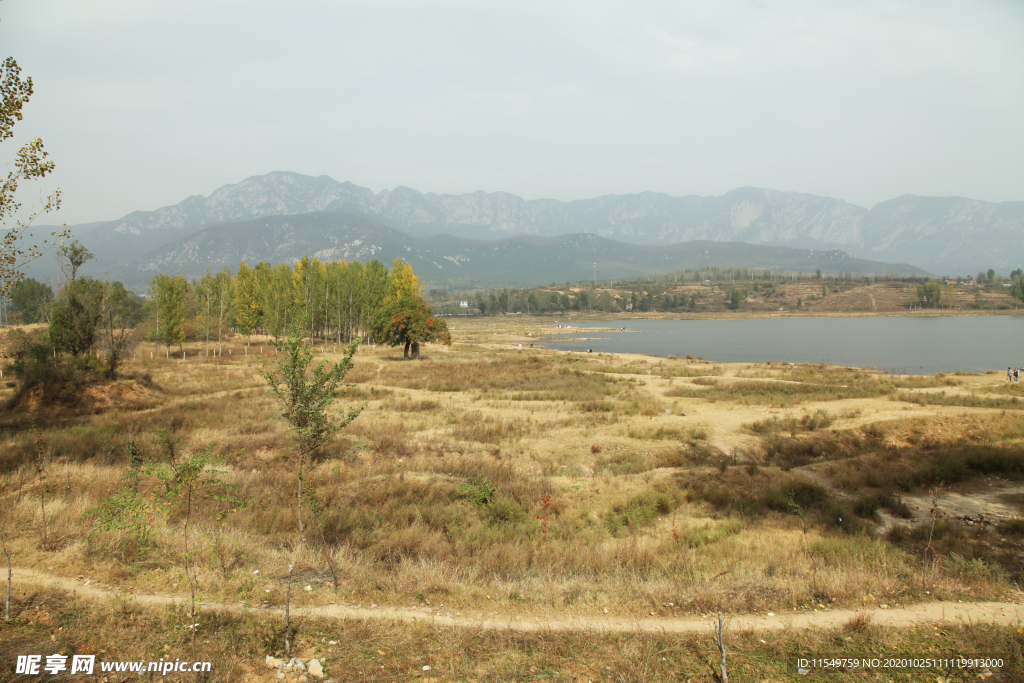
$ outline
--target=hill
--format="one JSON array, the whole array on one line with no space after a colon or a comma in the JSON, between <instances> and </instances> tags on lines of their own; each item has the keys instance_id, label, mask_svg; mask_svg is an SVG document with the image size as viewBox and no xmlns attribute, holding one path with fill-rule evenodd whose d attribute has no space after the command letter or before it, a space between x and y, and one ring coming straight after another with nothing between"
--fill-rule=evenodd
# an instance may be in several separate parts
<instances>
[{"instance_id":1,"label":"hill","mask_svg":"<svg viewBox=\"0 0 1024 683\"><path fill-rule=\"evenodd\" d=\"M191 277L228 267L235 268L242 259L251 264L263 260L273 263L292 262L307 254L323 259L365 260L376 258L389 265L398 256L409 261L419 276L427 283L446 286L521 285L587 280L594 276L606 281L708 266L831 272L925 274L921 270L905 264L885 264L857 259L840 250L816 251L728 242L695 241L670 245L634 245L584 233L548 237L520 236L494 240L481 240L449 235L414 237L357 214L324 212L289 216L274 216L207 227L172 243L154 249L126 268L109 271L130 285L141 289L157 272L178 273Z\"/></svg>"}]
</instances>

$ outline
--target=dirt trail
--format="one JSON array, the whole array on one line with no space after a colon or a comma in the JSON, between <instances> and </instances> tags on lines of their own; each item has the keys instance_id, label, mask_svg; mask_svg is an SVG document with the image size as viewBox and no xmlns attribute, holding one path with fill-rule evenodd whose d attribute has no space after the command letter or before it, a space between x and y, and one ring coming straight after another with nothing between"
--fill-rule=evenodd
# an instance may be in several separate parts
<instances>
[{"instance_id":1,"label":"dirt trail","mask_svg":"<svg viewBox=\"0 0 1024 683\"><path fill-rule=\"evenodd\" d=\"M423 607L363 607L339 605L325 605L314 607L292 607L292 615L334 619L381 619L407 622L422 621L438 626L471 627L498 630L534 631L585 631L686 633L711 630L712 619L696 616L669 618L646 617L638 618L577 616L563 618L487 615L481 612L471 612L467 615ZM897 627L933 623L1019 625L1024 623L1024 605L1013 603L985 602L956 603L952 602L934 602L904 607L856 610L843 609L786 613L734 615L728 621L730 628L742 630L774 630L842 627L852 619L864 615L875 625ZM58 576L30 569L14 568L14 583L38 587L53 586L91 600L128 599L142 606L165 607L187 601L186 595L138 593L113 589L83 580ZM282 608L254 609L235 603L202 603L203 608L235 612L284 613Z\"/></svg>"}]
</instances>

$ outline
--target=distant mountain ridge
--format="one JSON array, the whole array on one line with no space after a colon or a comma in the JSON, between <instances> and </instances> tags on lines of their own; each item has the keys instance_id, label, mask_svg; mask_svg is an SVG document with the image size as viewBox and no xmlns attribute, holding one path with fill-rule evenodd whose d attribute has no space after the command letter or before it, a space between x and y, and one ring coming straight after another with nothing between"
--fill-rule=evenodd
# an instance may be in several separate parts
<instances>
[{"instance_id":1,"label":"distant mountain ridge","mask_svg":"<svg viewBox=\"0 0 1024 683\"><path fill-rule=\"evenodd\" d=\"M485 240L523 235L550 236L583 232L634 244L675 244L695 240L741 242L819 250L842 249L859 258L889 262L906 262L935 273L966 274L993 267L1004 273L1021 266L1024 255L1024 201L992 203L956 197L933 198L905 195L867 209L834 198L755 188L739 188L719 197L675 196L650 192L563 202L549 199L526 200L505 192L440 195L401 187L376 193L348 182L276 171L219 188L208 197L192 196L175 205L151 211L136 211L118 220L71 227L98 257L97 268L118 268L157 247L180 240L207 226L270 216L331 212L358 213L418 237L447 234Z\"/></svg>"},{"instance_id":2,"label":"distant mountain ridge","mask_svg":"<svg viewBox=\"0 0 1024 683\"><path fill-rule=\"evenodd\" d=\"M920 270L906 264L884 264L856 259L841 250L817 251L740 243L699 241L673 245L632 245L585 233L556 236L520 236L495 240L480 240L448 235L413 237L357 213L321 212L291 216L273 216L206 227L179 241L154 249L121 275L128 285L143 288L155 273L165 272L194 277L226 267L236 268L239 262L290 263L306 255L324 260L340 259L365 261L375 258L389 266L398 256L408 261L421 279L428 284L461 287L545 284L549 282L620 279L706 266L768 268L810 272L819 269L830 272L922 274Z\"/></svg>"}]
</instances>

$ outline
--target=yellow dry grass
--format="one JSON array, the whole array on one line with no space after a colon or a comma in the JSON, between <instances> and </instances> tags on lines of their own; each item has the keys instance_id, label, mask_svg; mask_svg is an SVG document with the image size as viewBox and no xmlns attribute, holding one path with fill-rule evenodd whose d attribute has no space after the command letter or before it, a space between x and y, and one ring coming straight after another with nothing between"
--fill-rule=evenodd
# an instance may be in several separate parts
<instances>
[{"instance_id":1,"label":"yellow dry grass","mask_svg":"<svg viewBox=\"0 0 1024 683\"><path fill-rule=\"evenodd\" d=\"M203 594L258 606L283 600L281 577L293 563L304 586L293 598L299 604L330 600L351 604L434 604L506 614L664 614L833 608L883 600L895 604L930 598L1007 598L1021 570L985 560L982 543L974 544L979 558L929 558L926 595L917 537L889 540L872 533L881 521L871 514L853 518L851 493L818 489L790 469L807 463L895 458L919 464L982 433L985 447L1020 450L1020 420L987 408L907 404L895 390L985 391L999 379L989 375L923 379L882 376L841 368L713 363L606 354L573 354L528 348L550 321L511 319L454 320L454 347L426 347L423 361L406 363L394 349L363 346L337 406L365 405L363 413L311 469L308 512L313 518L304 543L297 539L291 437L257 372L259 361L274 363L271 347L230 342L220 358L205 357L202 345L186 346L186 358L152 359L143 346L116 388L103 388L77 412L19 409L5 414L0 433L0 528L17 564L149 589L177 589L185 584L183 515L180 500L152 520L151 537L142 545L129 528L97 532L91 512L126 484L128 439L133 438L149 464L166 459L160 434L173 434L180 458L213 446L221 475L245 505L228 511L202 500L190 520L197 580ZM892 383L894 392L835 400L817 394L775 403L771 393L725 393L724 388L784 384ZM792 432L759 433L751 425L771 419L804 426ZM143 499L159 500L160 482L145 476L136 487ZM930 430L928 446L917 448L904 437L912 428ZM828 413L829 427L810 430L804 417ZM333 344L316 345L317 359L336 360ZM48 540L41 542L45 509Z\"/></svg>"}]
</instances>

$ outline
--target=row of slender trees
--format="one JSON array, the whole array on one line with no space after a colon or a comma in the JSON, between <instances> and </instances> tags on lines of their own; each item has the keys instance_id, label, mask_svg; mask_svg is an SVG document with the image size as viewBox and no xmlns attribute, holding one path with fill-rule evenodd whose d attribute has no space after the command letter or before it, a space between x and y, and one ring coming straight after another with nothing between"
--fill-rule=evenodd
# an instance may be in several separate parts
<instances>
[{"instance_id":1,"label":"row of slender trees","mask_svg":"<svg viewBox=\"0 0 1024 683\"><path fill-rule=\"evenodd\" d=\"M406 347L406 356L417 356L418 344L431 341L450 343L444 321L434 318L421 293L420 283L408 263L396 258L391 272L379 261L324 261L306 256L292 265L259 263L251 267L243 261L235 272L228 268L193 280L165 274L153 276L147 296L147 308L154 325L149 339L168 346L181 346L190 335L206 343L206 354L219 354L225 333L231 329L250 338L255 333L281 339L299 324L310 341L318 338L342 344L357 338Z\"/></svg>"}]
</instances>

